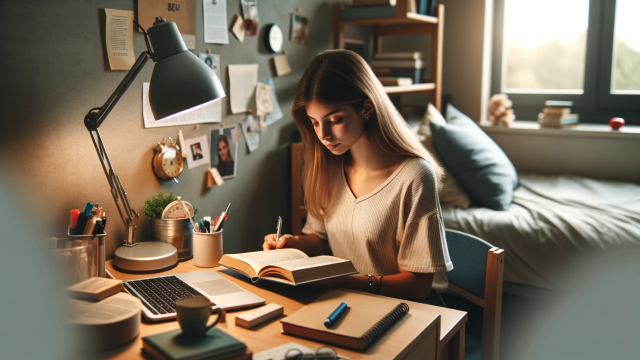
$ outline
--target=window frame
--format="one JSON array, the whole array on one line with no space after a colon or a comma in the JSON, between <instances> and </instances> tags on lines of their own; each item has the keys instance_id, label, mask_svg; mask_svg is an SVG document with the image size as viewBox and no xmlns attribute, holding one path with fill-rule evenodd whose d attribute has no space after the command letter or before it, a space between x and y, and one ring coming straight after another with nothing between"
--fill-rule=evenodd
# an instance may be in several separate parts
<instances>
[{"instance_id":1,"label":"window frame","mask_svg":"<svg viewBox=\"0 0 640 360\"><path fill-rule=\"evenodd\" d=\"M613 39L616 0L589 0L589 8L586 51L585 56L585 74L582 94L558 93L541 93L505 92L513 102L513 108L518 120L537 120L537 115L543 110L545 100L562 100L573 101L572 112L579 114L581 123L607 123L611 117L624 117L627 124L640 125L640 95L614 94L609 94L611 82ZM492 94L502 93L501 81L503 68L504 14L505 0L495 0L494 9L491 90Z\"/></svg>"}]
</instances>

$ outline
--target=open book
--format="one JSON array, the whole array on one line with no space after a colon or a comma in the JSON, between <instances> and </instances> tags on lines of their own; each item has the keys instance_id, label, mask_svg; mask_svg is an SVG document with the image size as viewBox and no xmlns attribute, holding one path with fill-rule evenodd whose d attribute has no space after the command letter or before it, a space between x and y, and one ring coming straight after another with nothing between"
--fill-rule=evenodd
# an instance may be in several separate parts
<instances>
[{"instance_id":1,"label":"open book","mask_svg":"<svg viewBox=\"0 0 640 360\"><path fill-rule=\"evenodd\" d=\"M254 282L264 279L292 285L298 285L358 273L351 261L331 256L322 256L310 257L300 250L290 248L267 251L261 251L237 254L227 254L222 257L219 264L243 274L248 277Z\"/></svg>"}]
</instances>

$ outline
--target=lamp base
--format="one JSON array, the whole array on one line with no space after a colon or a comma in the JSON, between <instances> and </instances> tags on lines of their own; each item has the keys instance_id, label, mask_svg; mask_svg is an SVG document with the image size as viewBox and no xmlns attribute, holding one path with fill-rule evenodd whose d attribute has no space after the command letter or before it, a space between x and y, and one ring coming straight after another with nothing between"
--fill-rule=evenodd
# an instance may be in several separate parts
<instances>
[{"instance_id":1,"label":"lamp base","mask_svg":"<svg viewBox=\"0 0 640 360\"><path fill-rule=\"evenodd\" d=\"M177 251L176 247L166 242L155 241L141 242L132 247L126 246L119 247L115 252L113 266L124 272L137 273L147 273L160 272L174 267L178 261Z\"/></svg>"}]
</instances>

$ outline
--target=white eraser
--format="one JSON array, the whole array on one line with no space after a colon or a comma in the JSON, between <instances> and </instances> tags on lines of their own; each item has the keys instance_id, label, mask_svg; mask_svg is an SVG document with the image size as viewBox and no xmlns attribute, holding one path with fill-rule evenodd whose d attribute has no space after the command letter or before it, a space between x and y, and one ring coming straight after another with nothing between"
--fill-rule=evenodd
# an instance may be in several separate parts
<instances>
[{"instance_id":1,"label":"white eraser","mask_svg":"<svg viewBox=\"0 0 640 360\"><path fill-rule=\"evenodd\" d=\"M255 309L239 314L235 316L235 325L250 329L258 325L268 321L272 319L283 315L284 311L283 306L273 303L262 306L262 307Z\"/></svg>"}]
</instances>

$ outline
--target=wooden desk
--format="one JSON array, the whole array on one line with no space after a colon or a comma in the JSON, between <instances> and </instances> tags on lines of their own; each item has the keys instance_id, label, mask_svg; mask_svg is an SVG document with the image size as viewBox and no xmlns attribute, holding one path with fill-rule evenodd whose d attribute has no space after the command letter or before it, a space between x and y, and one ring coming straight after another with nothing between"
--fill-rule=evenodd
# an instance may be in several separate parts
<instances>
[{"instance_id":1,"label":"wooden desk","mask_svg":"<svg viewBox=\"0 0 640 360\"><path fill-rule=\"evenodd\" d=\"M436 359L449 358L459 360L464 359L464 324L468 316L464 312L408 301L410 308L432 313L432 320L424 326L422 338L411 342L406 335L399 332L389 332L364 353L356 352L341 348L335 347L340 354L351 359ZM299 288L268 282L253 284L246 278L222 267L209 269L216 271L237 285L265 299L267 303L276 303L284 306L285 315L291 314L325 293L326 290L309 287ZM220 322L217 327L247 344L248 348L256 353L293 341L313 349L323 344L283 334L280 322L276 320L251 330L235 326L235 314L245 310L239 310L227 313L225 324ZM95 359L145 359L141 353L142 343L141 337L179 328L177 321L151 322L143 318L140 336L125 346L97 355ZM204 270L194 266L192 260L179 263L177 267L161 274L165 274ZM113 268L112 261L107 261L106 268L115 278L124 280L150 276L121 273Z\"/></svg>"}]
</instances>

